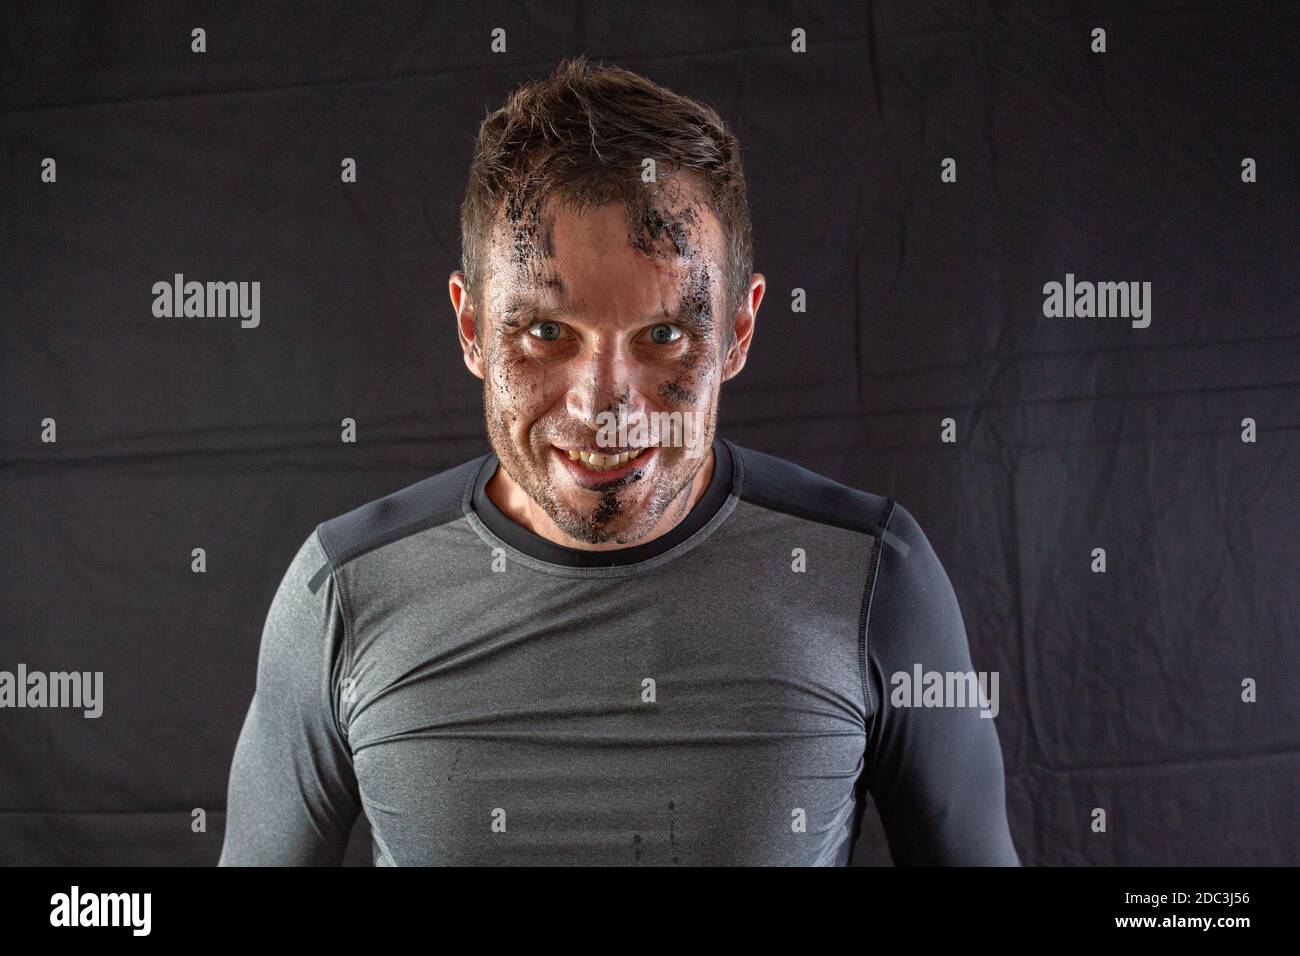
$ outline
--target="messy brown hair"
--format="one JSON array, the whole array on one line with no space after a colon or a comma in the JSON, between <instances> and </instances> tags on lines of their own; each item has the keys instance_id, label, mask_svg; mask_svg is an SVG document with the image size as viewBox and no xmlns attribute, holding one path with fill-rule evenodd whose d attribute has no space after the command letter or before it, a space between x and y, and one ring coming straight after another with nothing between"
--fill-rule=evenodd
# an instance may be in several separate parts
<instances>
[{"instance_id":1,"label":"messy brown hair","mask_svg":"<svg viewBox=\"0 0 1300 956\"><path fill-rule=\"evenodd\" d=\"M726 339L731 342L734 316L745 295L752 270L752 234L738 140L715 110L620 67L589 63L584 54L561 62L550 77L515 88L503 106L489 114L480 126L460 216L463 273L471 300L480 306L485 253L499 212L515 223L534 216L547 197L555 193L577 210L622 198L631 223L641 224L646 216L646 187L641 178L643 160L653 158L660 178L688 169L704 188L703 199L721 223L726 261L719 264L725 280Z\"/></svg>"}]
</instances>

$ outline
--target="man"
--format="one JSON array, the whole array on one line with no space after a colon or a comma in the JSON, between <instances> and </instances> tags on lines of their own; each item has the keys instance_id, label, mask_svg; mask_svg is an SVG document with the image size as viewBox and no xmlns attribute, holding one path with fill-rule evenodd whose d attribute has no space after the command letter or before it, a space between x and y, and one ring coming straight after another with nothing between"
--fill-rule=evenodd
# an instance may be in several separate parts
<instances>
[{"instance_id":1,"label":"man","mask_svg":"<svg viewBox=\"0 0 1300 956\"><path fill-rule=\"evenodd\" d=\"M222 864L337 864L359 813L369 818L375 864L846 864L871 792L897 864L1019 864L1005 817L1002 756L993 723L972 707L910 707L886 690L894 673L971 671L967 640L951 584L915 519L897 502L843 486L786 461L739 446L715 434L720 385L743 369L766 282L751 270L750 231L738 143L715 112L621 69L591 66L582 57L516 92L482 123L461 216L463 267L448 283L466 366L482 380L490 452L319 525L300 547L273 601L263 634L257 688L233 758Z\"/></svg>"}]
</instances>

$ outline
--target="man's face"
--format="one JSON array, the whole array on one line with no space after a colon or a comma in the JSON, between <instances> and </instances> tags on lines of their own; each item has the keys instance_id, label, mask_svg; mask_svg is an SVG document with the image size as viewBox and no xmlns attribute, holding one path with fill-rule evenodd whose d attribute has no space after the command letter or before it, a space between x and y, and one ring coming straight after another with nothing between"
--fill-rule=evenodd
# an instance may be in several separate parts
<instances>
[{"instance_id":1,"label":"man's face","mask_svg":"<svg viewBox=\"0 0 1300 956\"><path fill-rule=\"evenodd\" d=\"M670 506L684 508L695 472L705 463L714 437L720 384L740 367L722 353L731 317L723 315L722 236L716 216L681 184L658 190L639 227L631 225L622 201L578 211L561 202L547 201L540 210L501 217L486 256L477 320L483 365L485 415L491 444L506 472L569 537L593 544L634 542L654 529ZM610 434L621 413L625 434Z\"/></svg>"}]
</instances>

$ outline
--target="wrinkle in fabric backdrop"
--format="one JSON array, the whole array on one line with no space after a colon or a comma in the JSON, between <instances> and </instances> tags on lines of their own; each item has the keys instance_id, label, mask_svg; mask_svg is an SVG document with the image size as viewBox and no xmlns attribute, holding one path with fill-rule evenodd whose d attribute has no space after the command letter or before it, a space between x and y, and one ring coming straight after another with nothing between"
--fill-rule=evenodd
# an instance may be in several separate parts
<instances>
[{"instance_id":1,"label":"wrinkle in fabric backdrop","mask_svg":"<svg viewBox=\"0 0 1300 956\"><path fill-rule=\"evenodd\" d=\"M770 281L747 368L722 390L721 434L904 504L925 529L954 582L978 669L999 671L1008 817L1025 864L1300 864L1300 761L1296 581L1300 200L1300 14L1294 4L1128 3L646 4L476 3L354 5L8 4L0 15L0 381L0 669L104 671L104 716L91 720L72 710L0 710L0 863L215 863L230 759L253 688L261 623L287 561L318 522L486 451L479 386L459 357L445 284L459 257L457 213L478 121L516 84L581 51L712 103L740 135L749 183L758 269ZM153 317L151 286L179 274L198 281L260 281L262 321ZM1043 283L1149 280L1153 321L1043 316ZM869 808L856 862L889 862L880 825ZM363 819L348 860L369 862ZM342 158L356 158L358 182L340 182ZM358 442L339 441L341 419L356 419ZM492 28L507 30L507 53L490 52ZM193 27L207 30L207 53L190 52ZM43 158L57 159L57 183L40 182ZM1242 703L1242 679L1258 681L1258 703ZM40 442L44 418L57 420L57 444ZM807 30L807 53L790 51L793 28ZM206 549L207 573L190 572L194 547ZM1242 158L1257 161L1258 182L1241 181ZM957 182L940 181L943 158L957 160ZM1090 51L1094 27L1107 30L1107 52ZM1089 829L1095 807L1107 809L1107 832ZM958 441L940 442L942 419L954 419ZM207 832L191 832L193 809L207 810ZM1257 421L1258 441L1240 440L1245 417ZM806 290L807 312L790 310L793 289ZM1107 573L1090 571L1097 547L1107 551Z\"/></svg>"}]
</instances>

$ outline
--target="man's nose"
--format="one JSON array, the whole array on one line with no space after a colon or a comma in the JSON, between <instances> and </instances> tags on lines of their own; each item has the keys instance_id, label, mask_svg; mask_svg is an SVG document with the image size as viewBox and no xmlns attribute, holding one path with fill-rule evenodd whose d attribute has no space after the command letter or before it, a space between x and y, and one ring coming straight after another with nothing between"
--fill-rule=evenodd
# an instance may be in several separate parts
<instances>
[{"instance_id":1,"label":"man's nose","mask_svg":"<svg viewBox=\"0 0 1300 956\"><path fill-rule=\"evenodd\" d=\"M615 348L604 348L592 352L578 373L566 397L567 410L572 418L595 431L605 423L601 416L605 413L617 414L620 406L627 406L629 415L634 413L633 405L637 400L637 393L634 387L635 372Z\"/></svg>"}]
</instances>

